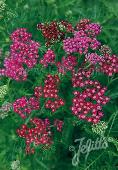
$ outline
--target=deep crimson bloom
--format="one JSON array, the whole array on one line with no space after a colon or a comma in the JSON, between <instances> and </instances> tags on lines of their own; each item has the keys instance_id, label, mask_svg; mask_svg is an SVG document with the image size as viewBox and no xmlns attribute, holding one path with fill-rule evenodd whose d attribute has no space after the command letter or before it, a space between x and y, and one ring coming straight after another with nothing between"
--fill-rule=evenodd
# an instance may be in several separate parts
<instances>
[{"instance_id":1,"label":"deep crimson bloom","mask_svg":"<svg viewBox=\"0 0 118 170\"><path fill-rule=\"evenodd\" d=\"M62 21L58 22L54 21L53 22L47 23L41 23L37 25L37 28L42 31L42 33L46 40L46 45L48 46L52 44L57 41L64 39L65 35L65 32L73 32L73 28L71 24L66 21Z\"/></svg>"},{"instance_id":2,"label":"deep crimson bloom","mask_svg":"<svg viewBox=\"0 0 118 170\"><path fill-rule=\"evenodd\" d=\"M118 57L115 55L111 55L108 54L104 55L104 60L99 63L100 67L100 71L108 75L108 76L112 76L114 73L118 73Z\"/></svg>"},{"instance_id":3,"label":"deep crimson bloom","mask_svg":"<svg viewBox=\"0 0 118 170\"><path fill-rule=\"evenodd\" d=\"M57 131L61 132L62 130L62 129L64 122L58 119L55 119L54 121L54 125L57 129Z\"/></svg>"},{"instance_id":4,"label":"deep crimson bloom","mask_svg":"<svg viewBox=\"0 0 118 170\"><path fill-rule=\"evenodd\" d=\"M49 74L48 76L47 74L47 77L44 83L45 83L44 86L43 90L44 98L58 98L58 85L59 81L60 81L58 76L56 75L53 76Z\"/></svg>"},{"instance_id":5,"label":"deep crimson bloom","mask_svg":"<svg viewBox=\"0 0 118 170\"><path fill-rule=\"evenodd\" d=\"M17 129L17 133L20 137L25 138L26 148L26 153L29 154L34 153L35 151L33 147L31 149L31 145L32 143L36 145L51 145L52 143L52 133L50 129L50 123L49 119L42 120L38 118L32 118L34 119L30 119L30 122L31 126L33 125L33 127L29 127L27 126L29 125L23 124L20 129Z\"/></svg>"},{"instance_id":6,"label":"deep crimson bloom","mask_svg":"<svg viewBox=\"0 0 118 170\"><path fill-rule=\"evenodd\" d=\"M43 94L43 88L40 86L36 87L35 87L34 91L34 95L38 98L40 98Z\"/></svg>"},{"instance_id":7,"label":"deep crimson bloom","mask_svg":"<svg viewBox=\"0 0 118 170\"><path fill-rule=\"evenodd\" d=\"M64 106L64 104L65 104L63 99L58 98L58 99L53 100L55 101L49 100L47 100L45 104L45 107L49 109L51 109L52 112L54 112L59 108L62 106Z\"/></svg>"},{"instance_id":8,"label":"deep crimson bloom","mask_svg":"<svg viewBox=\"0 0 118 170\"><path fill-rule=\"evenodd\" d=\"M90 20L85 18L85 19L80 20L79 24L78 22L75 28L78 30L84 30L86 25L90 23Z\"/></svg>"}]
</instances>

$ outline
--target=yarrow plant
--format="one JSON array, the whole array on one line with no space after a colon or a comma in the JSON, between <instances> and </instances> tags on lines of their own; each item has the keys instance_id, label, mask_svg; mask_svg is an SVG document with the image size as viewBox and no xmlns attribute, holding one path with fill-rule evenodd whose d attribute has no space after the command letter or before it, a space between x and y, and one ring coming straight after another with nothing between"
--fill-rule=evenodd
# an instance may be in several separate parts
<instances>
[{"instance_id":1,"label":"yarrow plant","mask_svg":"<svg viewBox=\"0 0 118 170\"><path fill-rule=\"evenodd\" d=\"M95 73L101 73L102 75L111 76L118 73L118 59L116 55L112 53L111 49L98 40L98 37L102 30L102 27L97 23L93 23L88 19L83 19L73 27L71 23L64 21L53 21L49 23L41 23L37 24L37 28L43 35L45 42L45 50L43 54L40 53L40 50L42 42L39 42L32 40L32 35L28 32L26 28L19 28L12 33L10 37L11 39L10 51L9 56L4 59L4 67L0 69L0 76L4 77L5 76L18 82L22 83L25 81L29 80L28 70L33 70L33 68L38 66L41 70L43 69L45 74L39 70L43 77L34 88L34 92L30 97L24 96L15 99L12 104L14 112L23 120L23 124L17 130L17 135L25 140L26 148L26 153L29 154L34 153L37 146L43 146L50 147L53 143L53 139L55 135L55 131L62 132L64 127L64 117L71 115L72 122L73 124L73 117L78 119L78 121L83 121L88 123L95 127L100 124L101 120L104 115L103 106L110 102L110 97L106 95L107 90L107 86L103 85L95 76ZM69 93L71 97L71 106L69 107L67 98ZM65 77L70 84L66 86ZM68 105L69 113L65 111ZM60 50L56 50L58 46ZM63 90L63 84L65 87ZM1 91L1 97L3 94Z\"/></svg>"}]
</instances>

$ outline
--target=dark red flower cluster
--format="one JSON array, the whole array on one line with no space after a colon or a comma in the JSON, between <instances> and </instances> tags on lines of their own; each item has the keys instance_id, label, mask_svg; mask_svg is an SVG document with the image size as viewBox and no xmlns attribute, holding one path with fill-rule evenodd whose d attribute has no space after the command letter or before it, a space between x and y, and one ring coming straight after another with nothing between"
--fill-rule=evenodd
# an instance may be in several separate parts
<instances>
[{"instance_id":1,"label":"dark red flower cluster","mask_svg":"<svg viewBox=\"0 0 118 170\"><path fill-rule=\"evenodd\" d=\"M85 19L80 20L78 24L77 22L75 29L78 30L84 30L86 25L90 23L90 20L85 18Z\"/></svg>"},{"instance_id":2,"label":"dark red flower cluster","mask_svg":"<svg viewBox=\"0 0 118 170\"><path fill-rule=\"evenodd\" d=\"M62 129L64 122L58 119L55 119L54 124L54 125L57 129L57 131L61 132L62 130Z\"/></svg>"},{"instance_id":3,"label":"dark red flower cluster","mask_svg":"<svg viewBox=\"0 0 118 170\"><path fill-rule=\"evenodd\" d=\"M43 94L43 87L41 86L37 86L39 87L35 87L34 91L34 95L39 99Z\"/></svg>"},{"instance_id":4,"label":"dark red flower cluster","mask_svg":"<svg viewBox=\"0 0 118 170\"><path fill-rule=\"evenodd\" d=\"M99 63L100 67L100 71L108 75L108 76L112 76L114 73L118 73L118 57L115 55L111 55L108 54L104 55L104 60Z\"/></svg>"},{"instance_id":5,"label":"dark red flower cluster","mask_svg":"<svg viewBox=\"0 0 118 170\"><path fill-rule=\"evenodd\" d=\"M57 75L53 75L55 76L49 74L44 82L44 87L42 87L40 86L35 88L35 96L39 98L42 97L46 98L50 98L54 100L47 100L45 104L45 107L52 110L52 112L54 112L60 107L64 105L64 103L63 99L60 98L58 94L59 90L58 92L58 87L60 80L58 76Z\"/></svg>"},{"instance_id":6,"label":"dark red flower cluster","mask_svg":"<svg viewBox=\"0 0 118 170\"><path fill-rule=\"evenodd\" d=\"M59 81L60 81L58 76L56 75L53 76L49 74L48 76L47 74L47 78L44 83L45 83L43 90L44 96L46 98L58 98L58 87Z\"/></svg>"},{"instance_id":7,"label":"dark red flower cluster","mask_svg":"<svg viewBox=\"0 0 118 170\"><path fill-rule=\"evenodd\" d=\"M53 100L55 101L50 100L46 101L45 106L46 108L51 109L52 112L54 112L59 108L65 104L63 100L63 99L58 98L58 99Z\"/></svg>"},{"instance_id":8,"label":"dark red flower cluster","mask_svg":"<svg viewBox=\"0 0 118 170\"><path fill-rule=\"evenodd\" d=\"M28 101L26 97L22 97L22 98L16 100L13 104L13 108L14 112L15 112L20 115L20 117L24 119L27 118L27 114L29 114L33 111L31 110L38 110L39 108L39 101L34 97L29 98L29 99Z\"/></svg>"},{"instance_id":9,"label":"dark red flower cluster","mask_svg":"<svg viewBox=\"0 0 118 170\"><path fill-rule=\"evenodd\" d=\"M5 70L3 71L2 72L3 75L5 71L5 75L9 77L18 81L21 80L26 80L27 78L27 73L24 67L23 68L23 64L26 64L28 68L32 68L37 62L38 54L38 48L40 47L39 43L35 42L36 41L31 40L31 34L29 34L25 28L22 28L18 29L11 34L11 39L13 42L13 43L10 47L10 53L9 57L5 58L4 63Z\"/></svg>"},{"instance_id":10,"label":"dark red flower cluster","mask_svg":"<svg viewBox=\"0 0 118 170\"><path fill-rule=\"evenodd\" d=\"M46 53L44 54L43 59L40 60L40 63L45 67L49 66L47 65L50 64L54 64L55 62L55 56L54 51L53 51L49 49L48 49Z\"/></svg>"},{"instance_id":11,"label":"dark red flower cluster","mask_svg":"<svg viewBox=\"0 0 118 170\"><path fill-rule=\"evenodd\" d=\"M25 139L26 147L26 154L33 154L35 152L35 146L39 146L38 145L42 146L43 149L43 146L50 147L50 145L54 142L52 141L53 135L51 129L51 127L56 127L57 131L61 132L62 130L63 124L64 124L62 120L56 119L54 121L52 125L51 124L50 120L47 118L45 118L44 120L34 117L36 118L30 119L29 126L25 124L22 125L21 128L17 129L17 132L18 136ZM33 145L34 147L32 147L32 143Z\"/></svg>"},{"instance_id":12,"label":"dark red flower cluster","mask_svg":"<svg viewBox=\"0 0 118 170\"><path fill-rule=\"evenodd\" d=\"M52 21L54 22L46 23L41 23L37 25L37 28L42 31L43 36L45 37L47 42L46 43L47 47L48 46L52 44L56 41L63 39L65 36L65 32L72 32L73 30L73 28L71 24L66 21L62 21L60 22Z\"/></svg>"},{"instance_id":13,"label":"dark red flower cluster","mask_svg":"<svg viewBox=\"0 0 118 170\"><path fill-rule=\"evenodd\" d=\"M63 57L62 56L62 61L61 62L57 62L56 64L58 68L58 72L64 74L68 71L73 71L75 66L77 65L77 58L74 56L67 56L67 58Z\"/></svg>"},{"instance_id":14,"label":"dark red flower cluster","mask_svg":"<svg viewBox=\"0 0 118 170\"><path fill-rule=\"evenodd\" d=\"M82 90L81 92L77 91L74 91L74 95L72 109L73 114L77 116L80 119L84 119L88 121L88 122L97 123L98 123L103 115L102 108L102 106L106 104L109 100L109 98L104 95L107 88L103 88L98 81L93 81L89 79L92 72L92 69L91 69L87 71L81 71L81 73L79 69L79 72L76 74L74 74L72 79L73 87L77 87L82 88Z\"/></svg>"},{"instance_id":15,"label":"dark red flower cluster","mask_svg":"<svg viewBox=\"0 0 118 170\"><path fill-rule=\"evenodd\" d=\"M89 77L90 79L90 77L94 70L94 67L92 67L90 68L86 70L85 70L81 68L79 68L77 74L74 70L72 78L72 83L73 87L83 87L87 84L85 84L85 79L86 81Z\"/></svg>"},{"instance_id":16,"label":"dark red flower cluster","mask_svg":"<svg viewBox=\"0 0 118 170\"><path fill-rule=\"evenodd\" d=\"M32 125L34 126L30 128L27 128L29 127L25 124L24 123L20 129L17 129L17 133L20 137L25 138L26 142L25 140L26 146L26 153L29 154L34 153L34 146L32 149L31 146L32 143L37 146L38 145L51 145L52 143L52 133L50 129L50 123L49 119L42 120L38 118L32 118L34 119L30 119L31 126Z\"/></svg>"}]
</instances>

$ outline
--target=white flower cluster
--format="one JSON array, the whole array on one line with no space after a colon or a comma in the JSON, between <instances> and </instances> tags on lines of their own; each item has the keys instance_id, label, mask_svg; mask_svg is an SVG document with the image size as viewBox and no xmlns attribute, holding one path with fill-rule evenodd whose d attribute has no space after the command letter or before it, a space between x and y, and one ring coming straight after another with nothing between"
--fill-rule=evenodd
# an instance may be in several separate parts
<instances>
[{"instance_id":1,"label":"white flower cluster","mask_svg":"<svg viewBox=\"0 0 118 170\"><path fill-rule=\"evenodd\" d=\"M20 166L20 161L18 160L16 160L12 162L11 165L11 169L14 170L20 170L21 169Z\"/></svg>"},{"instance_id":2,"label":"white flower cluster","mask_svg":"<svg viewBox=\"0 0 118 170\"><path fill-rule=\"evenodd\" d=\"M105 132L108 127L107 123L103 121L101 121L97 124L93 124L92 127L92 131L97 134L101 136L103 136Z\"/></svg>"},{"instance_id":3,"label":"white flower cluster","mask_svg":"<svg viewBox=\"0 0 118 170\"><path fill-rule=\"evenodd\" d=\"M12 106L12 104L8 102L4 102L0 109L0 118L3 119L8 116L8 112L11 110Z\"/></svg>"},{"instance_id":4,"label":"white flower cluster","mask_svg":"<svg viewBox=\"0 0 118 170\"><path fill-rule=\"evenodd\" d=\"M6 7L6 3L4 2L7 0L0 0L0 12L3 12L4 11Z\"/></svg>"},{"instance_id":5,"label":"white flower cluster","mask_svg":"<svg viewBox=\"0 0 118 170\"><path fill-rule=\"evenodd\" d=\"M0 98L5 98L3 97L7 94L8 90L8 86L6 85L2 85L4 86L0 86Z\"/></svg>"}]
</instances>

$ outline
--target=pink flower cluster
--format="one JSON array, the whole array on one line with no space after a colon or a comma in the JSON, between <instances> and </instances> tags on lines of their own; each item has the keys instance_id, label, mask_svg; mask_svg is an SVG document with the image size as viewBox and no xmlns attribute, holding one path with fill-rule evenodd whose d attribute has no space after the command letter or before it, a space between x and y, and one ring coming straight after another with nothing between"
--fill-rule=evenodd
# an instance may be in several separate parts
<instances>
[{"instance_id":1,"label":"pink flower cluster","mask_svg":"<svg viewBox=\"0 0 118 170\"><path fill-rule=\"evenodd\" d=\"M95 65L96 64L100 62L104 61L104 57L99 55L96 53L88 53L87 55L86 53L85 60L85 61L89 61L90 63Z\"/></svg>"},{"instance_id":2,"label":"pink flower cluster","mask_svg":"<svg viewBox=\"0 0 118 170\"><path fill-rule=\"evenodd\" d=\"M87 35L91 36L95 36L99 34L100 34L101 30L101 26L99 24L95 23L90 23L85 25L85 30L84 30L87 34Z\"/></svg>"},{"instance_id":3,"label":"pink flower cluster","mask_svg":"<svg viewBox=\"0 0 118 170\"><path fill-rule=\"evenodd\" d=\"M25 124L24 123L20 129L17 129L17 133L20 137L25 138L26 142L25 140L26 146L26 153L28 154L33 153L35 152L34 148L31 148L31 144L34 143L36 145L51 145L52 143L52 133L50 129L50 124L49 119L42 120L38 118L32 118L34 119L30 119L31 126L32 125L34 126L31 128L27 128L29 127Z\"/></svg>"},{"instance_id":4,"label":"pink flower cluster","mask_svg":"<svg viewBox=\"0 0 118 170\"><path fill-rule=\"evenodd\" d=\"M48 51L44 54L43 59L40 60L40 62L43 66L44 64L44 67L47 67L49 63L50 64L54 64L55 62L55 55L53 51L49 49L50 50L46 50Z\"/></svg>"},{"instance_id":5,"label":"pink flower cluster","mask_svg":"<svg viewBox=\"0 0 118 170\"><path fill-rule=\"evenodd\" d=\"M35 42L36 41L31 40L31 34L29 34L25 28L21 28L19 29L18 29L11 34L11 39L13 42L13 43L10 47L10 56L4 60L5 74L7 76L18 81L21 80L26 80L27 78L27 73L24 67L23 68L23 64L26 64L28 68L32 68L37 62L38 54L38 48L40 47L39 43ZM2 74L4 74L3 72Z\"/></svg>"},{"instance_id":6,"label":"pink flower cluster","mask_svg":"<svg viewBox=\"0 0 118 170\"><path fill-rule=\"evenodd\" d=\"M103 95L105 94L106 88L103 88L100 86L99 85L98 82L93 82L94 87L92 88L88 88L81 93L77 91L74 91L75 98L74 96L73 100L73 104L72 109L73 114L77 116L80 119L84 119L88 121L88 122L97 123L99 122L102 116L103 118L102 106L106 104L109 100L109 98ZM89 81L86 81L86 83L89 83ZM91 80L90 82L89 86L91 84ZM97 87L101 87L99 88Z\"/></svg>"},{"instance_id":7,"label":"pink flower cluster","mask_svg":"<svg viewBox=\"0 0 118 170\"><path fill-rule=\"evenodd\" d=\"M6 72L5 69L0 69L0 76L5 76Z\"/></svg>"},{"instance_id":8,"label":"pink flower cluster","mask_svg":"<svg viewBox=\"0 0 118 170\"><path fill-rule=\"evenodd\" d=\"M72 79L73 87L85 88L81 91L83 92L75 91L74 90L74 95L72 108L71 108L74 115L76 115L79 119L83 119L89 121L87 122L98 123L102 116L103 116L102 107L104 105L109 101L109 98L104 95L107 88L103 88L98 81L93 81L86 78L90 78L90 76L92 73L92 68L91 70L85 71L80 72L80 71L76 74L74 74Z\"/></svg>"},{"instance_id":9,"label":"pink flower cluster","mask_svg":"<svg viewBox=\"0 0 118 170\"><path fill-rule=\"evenodd\" d=\"M75 31L74 36L73 38L68 38L64 40L63 41L63 49L68 53L79 52L81 54L85 54L87 53L89 48L91 48L93 50L98 49L100 45L100 43L96 38L97 35L101 32L101 28L99 24L93 23L88 23L89 21L85 22L83 22L82 27L80 26L80 29L77 31ZM79 25L76 27L79 28ZM81 23L79 24L81 25Z\"/></svg>"},{"instance_id":10,"label":"pink flower cluster","mask_svg":"<svg viewBox=\"0 0 118 170\"><path fill-rule=\"evenodd\" d=\"M27 118L27 113L29 115L32 111L33 110L38 110L39 108L39 101L34 97L29 98L29 99L28 101L26 97L22 97L22 98L16 100L13 104L13 108L14 112L15 112L20 115L20 117L24 119Z\"/></svg>"},{"instance_id":11,"label":"pink flower cluster","mask_svg":"<svg viewBox=\"0 0 118 170\"><path fill-rule=\"evenodd\" d=\"M56 65L58 68L58 72L64 74L67 72L65 71L73 71L75 66L77 65L77 58L74 56L69 56L71 55L67 56L67 58L63 57L62 56L62 61L61 62L57 62Z\"/></svg>"}]
</instances>

